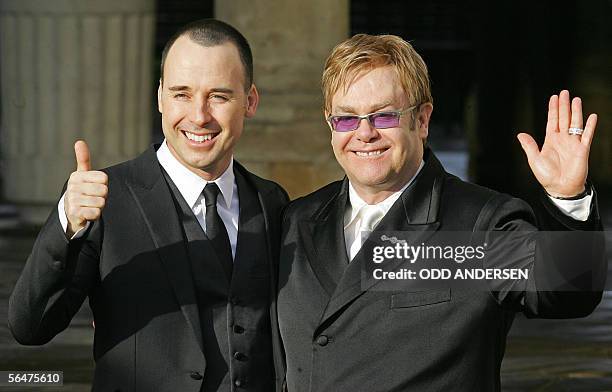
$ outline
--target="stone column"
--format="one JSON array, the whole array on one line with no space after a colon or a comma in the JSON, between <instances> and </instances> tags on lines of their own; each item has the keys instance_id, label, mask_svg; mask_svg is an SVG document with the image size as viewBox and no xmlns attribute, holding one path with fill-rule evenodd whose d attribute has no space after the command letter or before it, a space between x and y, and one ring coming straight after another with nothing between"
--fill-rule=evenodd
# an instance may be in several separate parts
<instances>
[{"instance_id":1,"label":"stone column","mask_svg":"<svg viewBox=\"0 0 612 392\"><path fill-rule=\"evenodd\" d=\"M0 53L2 118L1 137L5 198L19 208L25 221L41 222L58 198L62 185L75 167L73 144L77 138L84 138L90 146L93 166L98 169L133 157L148 146L151 130L152 60L155 0L150 0L1 0L0 5Z\"/></svg>"},{"instance_id":2,"label":"stone column","mask_svg":"<svg viewBox=\"0 0 612 392\"><path fill-rule=\"evenodd\" d=\"M303 1L297 0L273 2L262 0L240 0L228 1L216 0L215 5L216 18L230 23L242 32L250 42L254 54L255 80L261 99L259 108L255 117L247 122L236 153L237 159L262 176L276 180L284 186L292 197L303 195L329 182L342 177L342 171L335 161L330 144L330 131L323 118L320 80L325 60L335 45L349 36L349 0L328 1L324 0Z\"/></svg>"}]
</instances>

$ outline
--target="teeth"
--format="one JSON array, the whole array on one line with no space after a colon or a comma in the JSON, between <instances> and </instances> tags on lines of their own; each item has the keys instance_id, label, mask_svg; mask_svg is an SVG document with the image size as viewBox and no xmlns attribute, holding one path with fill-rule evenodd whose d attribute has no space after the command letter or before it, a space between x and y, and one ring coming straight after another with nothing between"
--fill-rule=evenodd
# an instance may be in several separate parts
<instances>
[{"instance_id":1,"label":"teeth","mask_svg":"<svg viewBox=\"0 0 612 392\"><path fill-rule=\"evenodd\" d=\"M201 143L202 142L210 140L213 138L213 134L199 135L193 134L189 132L186 131L184 132L188 139L194 141Z\"/></svg>"},{"instance_id":2,"label":"teeth","mask_svg":"<svg viewBox=\"0 0 612 392\"><path fill-rule=\"evenodd\" d=\"M369 156L374 156L382 154L383 151L381 150L374 150L376 151L372 151L366 152L356 151L356 155L364 157Z\"/></svg>"}]
</instances>

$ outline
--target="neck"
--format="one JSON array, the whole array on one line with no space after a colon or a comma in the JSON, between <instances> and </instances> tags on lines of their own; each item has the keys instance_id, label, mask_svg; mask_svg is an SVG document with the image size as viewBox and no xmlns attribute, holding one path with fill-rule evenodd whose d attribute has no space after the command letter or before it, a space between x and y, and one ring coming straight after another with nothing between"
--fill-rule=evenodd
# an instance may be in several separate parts
<instances>
[{"instance_id":1,"label":"neck","mask_svg":"<svg viewBox=\"0 0 612 392\"><path fill-rule=\"evenodd\" d=\"M378 191L372 191L371 189L355 186L353 186L358 195L367 203L371 205L380 203L380 202L385 200L397 191L386 190Z\"/></svg>"},{"instance_id":2,"label":"neck","mask_svg":"<svg viewBox=\"0 0 612 392\"><path fill-rule=\"evenodd\" d=\"M354 189L362 200L369 204L377 204L385 200L395 193L401 191L404 186L408 183L412 177L411 175L409 178L404 181L398 181L393 184L382 184L373 186L360 184L350 181Z\"/></svg>"},{"instance_id":3,"label":"neck","mask_svg":"<svg viewBox=\"0 0 612 392\"><path fill-rule=\"evenodd\" d=\"M203 168L188 168L200 177L207 181L213 181L217 179L226 171L229 166L231 159L231 155L230 157L214 164L209 167Z\"/></svg>"},{"instance_id":4,"label":"neck","mask_svg":"<svg viewBox=\"0 0 612 392\"><path fill-rule=\"evenodd\" d=\"M215 180L221 176L228 168L232 158L232 154L228 154L219 161L215 162L210 165L206 167L200 168L193 167L184 162L181 158L175 151L173 147L168 143L167 145L170 152L178 162L189 170L197 175L203 179L210 182Z\"/></svg>"},{"instance_id":5,"label":"neck","mask_svg":"<svg viewBox=\"0 0 612 392\"><path fill-rule=\"evenodd\" d=\"M420 165L420 160L419 163L413 170L406 171L405 174L398 176L391 181L386 181L380 184L375 184L371 185L367 184L360 184L349 177L352 185L359 197L367 203L371 205L379 203L385 200L396 192L401 191L403 187L411 181L417 172Z\"/></svg>"}]
</instances>

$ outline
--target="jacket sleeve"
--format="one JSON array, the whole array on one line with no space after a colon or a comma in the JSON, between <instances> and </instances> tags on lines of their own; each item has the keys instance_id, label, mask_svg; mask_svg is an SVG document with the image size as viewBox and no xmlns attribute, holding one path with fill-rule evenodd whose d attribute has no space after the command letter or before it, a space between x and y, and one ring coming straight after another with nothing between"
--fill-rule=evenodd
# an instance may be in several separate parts
<instances>
[{"instance_id":1,"label":"jacket sleeve","mask_svg":"<svg viewBox=\"0 0 612 392\"><path fill-rule=\"evenodd\" d=\"M487 267L522 268L528 271L528 280L509 280L492 282L491 291L496 299L503 307L516 311L522 311L527 317L554 318L564 318L583 317L591 313L601 300L607 272L607 263L605 255L605 244L595 196L593 200L592 209L587 221L577 221L565 215L544 195L540 200L541 205L536 214L524 201L504 195L498 195L490 200L480 213L486 217L487 242L492 245L487 254Z\"/></svg>"},{"instance_id":2,"label":"jacket sleeve","mask_svg":"<svg viewBox=\"0 0 612 392\"><path fill-rule=\"evenodd\" d=\"M9 310L8 317L9 327L13 335L18 342L25 345L41 345L47 343L57 334L65 329L82 304L97 280L98 272L100 220L93 224L82 239L68 241L62 229L56 208L54 209L39 234L9 300Z\"/></svg>"}]
</instances>

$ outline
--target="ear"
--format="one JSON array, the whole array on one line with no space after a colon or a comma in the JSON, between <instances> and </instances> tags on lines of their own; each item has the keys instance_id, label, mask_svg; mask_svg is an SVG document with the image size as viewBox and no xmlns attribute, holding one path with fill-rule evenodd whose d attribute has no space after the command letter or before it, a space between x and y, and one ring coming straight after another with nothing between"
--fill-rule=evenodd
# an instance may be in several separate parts
<instances>
[{"instance_id":1,"label":"ear","mask_svg":"<svg viewBox=\"0 0 612 392\"><path fill-rule=\"evenodd\" d=\"M255 114L258 106L259 100L259 95L256 87L255 84L252 84L247 96L247 104L245 116L248 118L253 117Z\"/></svg>"},{"instance_id":2,"label":"ear","mask_svg":"<svg viewBox=\"0 0 612 392\"><path fill-rule=\"evenodd\" d=\"M426 140L428 136L428 129L429 123L433 109L433 105L428 102L421 105L417 114L416 121L416 128L419 134L419 136L422 140Z\"/></svg>"},{"instance_id":3,"label":"ear","mask_svg":"<svg viewBox=\"0 0 612 392\"><path fill-rule=\"evenodd\" d=\"M160 78L158 88L157 95L158 111L161 113L163 113L162 106L162 81Z\"/></svg>"}]
</instances>

